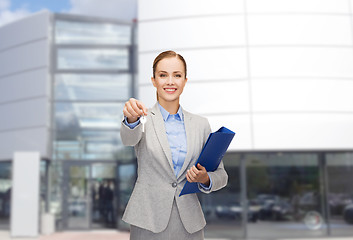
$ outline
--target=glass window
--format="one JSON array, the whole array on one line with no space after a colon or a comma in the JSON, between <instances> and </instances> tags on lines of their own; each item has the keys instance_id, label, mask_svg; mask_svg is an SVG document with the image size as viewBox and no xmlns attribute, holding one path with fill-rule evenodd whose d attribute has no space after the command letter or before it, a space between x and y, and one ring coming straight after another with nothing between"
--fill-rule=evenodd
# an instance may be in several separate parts
<instances>
[{"instance_id":1,"label":"glass window","mask_svg":"<svg viewBox=\"0 0 353 240\"><path fill-rule=\"evenodd\" d=\"M61 70L74 69L87 69L92 70L96 69L111 70L129 70L129 53L127 48L119 49L86 49L64 48L59 48L57 52L57 68Z\"/></svg>"},{"instance_id":2,"label":"glass window","mask_svg":"<svg viewBox=\"0 0 353 240\"><path fill-rule=\"evenodd\" d=\"M0 162L0 229L9 229L10 218L11 206L11 197L12 177L11 175L12 171L12 166L11 162Z\"/></svg>"},{"instance_id":3,"label":"glass window","mask_svg":"<svg viewBox=\"0 0 353 240\"><path fill-rule=\"evenodd\" d=\"M55 100L60 100L124 100L129 98L130 94L130 90L131 74L108 75L110 74L56 74L55 85Z\"/></svg>"},{"instance_id":4,"label":"glass window","mask_svg":"<svg viewBox=\"0 0 353 240\"><path fill-rule=\"evenodd\" d=\"M117 212L117 216L119 229L124 230L128 230L130 229L129 224L128 224L121 220L132 192L135 184L136 178L136 163L128 163L124 164L119 164L118 166L116 175L118 176L118 183L119 193L117 197L119 198Z\"/></svg>"},{"instance_id":5,"label":"glass window","mask_svg":"<svg viewBox=\"0 0 353 240\"><path fill-rule=\"evenodd\" d=\"M122 25L107 23L100 23L78 22L58 20L55 27L56 33L56 43L61 44L130 44L131 38L131 26L127 25Z\"/></svg>"},{"instance_id":6,"label":"glass window","mask_svg":"<svg viewBox=\"0 0 353 240\"><path fill-rule=\"evenodd\" d=\"M63 103L57 102L55 105L55 110L56 128L58 132L62 131L71 132L76 137L77 132L86 129L109 129L113 128L120 129L121 121L123 118L123 109L124 103ZM70 140L68 139L66 136L66 140Z\"/></svg>"},{"instance_id":7,"label":"glass window","mask_svg":"<svg viewBox=\"0 0 353 240\"><path fill-rule=\"evenodd\" d=\"M241 206L240 176L240 154L228 153L223 157L223 162L228 175L228 183L226 187L218 191L208 194L200 193L199 196L207 223L205 230L205 237L209 239L234 239L243 238L245 235L243 223L243 210Z\"/></svg>"},{"instance_id":8,"label":"glass window","mask_svg":"<svg viewBox=\"0 0 353 240\"><path fill-rule=\"evenodd\" d=\"M70 160L78 159L93 160L117 160L120 162L132 161L131 160L134 156L132 147L126 147L122 144L119 131L108 131L86 130L77 133L62 131L57 132L56 140L54 145L55 159Z\"/></svg>"},{"instance_id":9,"label":"glass window","mask_svg":"<svg viewBox=\"0 0 353 240\"><path fill-rule=\"evenodd\" d=\"M327 196L329 208L330 216L330 227L332 235L337 236L353 236L353 230L352 226L353 222L353 186L351 181L353 174L353 153L330 153L326 155L327 162L328 184L328 196Z\"/></svg>"},{"instance_id":10,"label":"glass window","mask_svg":"<svg viewBox=\"0 0 353 240\"><path fill-rule=\"evenodd\" d=\"M62 161L51 161L50 167L49 169L51 177L49 178L50 182L49 181L50 186L49 188L50 192L49 197L50 202L49 207L49 211L53 214L55 215L56 223L56 229L60 230L63 228L62 223L62 201L63 193L62 182L64 181L63 176L62 165ZM55 159L55 157L52 158Z\"/></svg>"},{"instance_id":11,"label":"glass window","mask_svg":"<svg viewBox=\"0 0 353 240\"><path fill-rule=\"evenodd\" d=\"M262 154L245 154L246 160L247 182L247 195L249 203L257 206L257 210L259 221L255 223L250 222L247 226L248 230L248 237L253 238L276 238L280 237L287 238L305 237L322 236L326 235L326 225L324 211L323 194L320 190L320 178L319 163L317 154L311 153L264 153Z\"/></svg>"}]
</instances>

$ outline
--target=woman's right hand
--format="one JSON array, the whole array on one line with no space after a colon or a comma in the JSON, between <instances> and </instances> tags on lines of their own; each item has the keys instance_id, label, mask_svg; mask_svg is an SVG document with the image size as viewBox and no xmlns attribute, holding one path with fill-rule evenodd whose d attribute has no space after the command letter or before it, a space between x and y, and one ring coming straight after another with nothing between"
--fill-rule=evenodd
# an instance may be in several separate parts
<instances>
[{"instance_id":1,"label":"woman's right hand","mask_svg":"<svg viewBox=\"0 0 353 240\"><path fill-rule=\"evenodd\" d=\"M147 115L147 109L143 103L136 99L132 98L130 98L125 104L123 111L124 114L127 118L128 123L131 123L136 122L141 115Z\"/></svg>"}]
</instances>

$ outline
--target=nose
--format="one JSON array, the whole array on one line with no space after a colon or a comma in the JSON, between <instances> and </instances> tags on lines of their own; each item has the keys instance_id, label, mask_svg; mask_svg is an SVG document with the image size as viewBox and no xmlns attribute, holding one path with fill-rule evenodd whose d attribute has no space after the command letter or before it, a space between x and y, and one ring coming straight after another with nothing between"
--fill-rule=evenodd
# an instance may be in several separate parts
<instances>
[{"instance_id":1,"label":"nose","mask_svg":"<svg viewBox=\"0 0 353 240\"><path fill-rule=\"evenodd\" d=\"M167 84L173 84L173 78L171 75L167 80Z\"/></svg>"}]
</instances>

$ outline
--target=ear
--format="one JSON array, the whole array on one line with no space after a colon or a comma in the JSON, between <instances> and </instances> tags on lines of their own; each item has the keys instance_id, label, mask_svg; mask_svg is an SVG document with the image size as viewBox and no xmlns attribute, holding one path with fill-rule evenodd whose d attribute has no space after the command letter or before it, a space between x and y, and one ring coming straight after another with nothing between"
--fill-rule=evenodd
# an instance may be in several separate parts
<instances>
[{"instance_id":1,"label":"ear","mask_svg":"<svg viewBox=\"0 0 353 240\"><path fill-rule=\"evenodd\" d=\"M154 77L151 77L151 81L152 81L154 87L156 87L155 81Z\"/></svg>"}]
</instances>

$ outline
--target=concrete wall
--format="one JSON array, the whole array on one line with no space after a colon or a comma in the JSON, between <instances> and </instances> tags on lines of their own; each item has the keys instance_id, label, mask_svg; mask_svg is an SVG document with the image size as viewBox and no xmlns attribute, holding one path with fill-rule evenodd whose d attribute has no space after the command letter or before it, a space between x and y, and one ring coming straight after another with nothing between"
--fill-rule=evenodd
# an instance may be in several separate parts
<instances>
[{"instance_id":1,"label":"concrete wall","mask_svg":"<svg viewBox=\"0 0 353 240\"><path fill-rule=\"evenodd\" d=\"M43 11L4 26L0 28L0 110L1 114L0 123L0 160L7 160L12 159L14 151L39 151L42 157L48 157L49 153L50 127L50 100L51 96L50 61L50 43L51 39L50 30L50 12Z\"/></svg>"}]
</instances>

